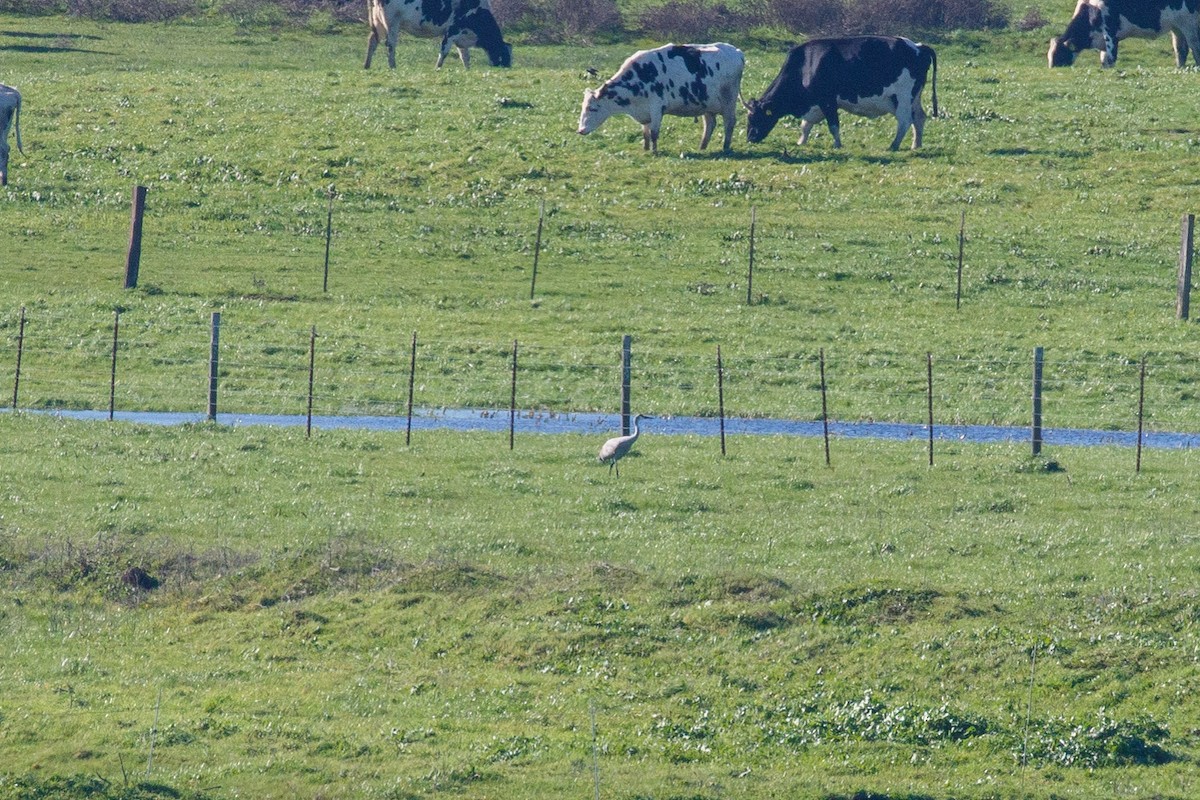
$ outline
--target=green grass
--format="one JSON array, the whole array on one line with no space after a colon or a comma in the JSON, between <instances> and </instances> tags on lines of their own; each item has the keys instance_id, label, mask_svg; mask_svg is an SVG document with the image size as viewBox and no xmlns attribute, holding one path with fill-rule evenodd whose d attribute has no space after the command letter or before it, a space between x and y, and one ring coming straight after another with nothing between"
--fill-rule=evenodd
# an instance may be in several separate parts
<instances>
[{"instance_id":1,"label":"green grass","mask_svg":"<svg viewBox=\"0 0 1200 800\"><path fill-rule=\"evenodd\" d=\"M713 438L647 436L614 480L594 460L598 437L497 435L418 432L411 446L379 433L83 424L28 414L0 414L0 798L70 796L436 797L589 796L632 798L1040 798L1193 797L1197 792L1195 454L1151 451L1138 475L1128 449L1061 449L1031 461L1023 448L941 444L932 470L921 443L835 441L830 470L816 440L734 437L723 459ZM637 43L590 48L518 47L513 71L432 67L436 42L405 40L398 70L362 72L363 32L265 34L212 24L138 27L0 16L4 79L25 93L22 154L0 199L0 363L12 363L22 305L27 312L20 406L106 408L114 310L122 309L117 408L199 410L204 404L209 314L222 312L223 409L302 412L310 329L318 328L317 412L399 413L407 387L409 336L419 332L419 404L504 406L512 340L521 340L520 406L556 410L615 408L620 336L633 334L637 409L668 414L715 413L715 346L723 347L729 413L807 417L819 414L816 353L826 350L833 417L924 420L925 352L934 352L939 420L1024 423L1031 349L1048 350L1047 425L1132 428L1140 358L1147 357L1150 427L1200 430L1192 326L1173 319L1180 214L1195 210L1195 70L1175 71L1165 40L1122 47L1120 69L1045 69L1045 33L950 36L939 42L941 118L928 123L926 150L888 154L889 123L846 119L839 153L821 136L801 151L793 125L727 156L699 152L693 123L670 119L657 158L641 152L639 126L617 118L586 139L573 133L587 65L608 74ZM141 289L120 289L133 184L150 186ZM756 96L774 75L782 52L751 49L745 91ZM330 292L320 291L328 186L337 186ZM968 213L964 307L953 306L958 224ZM757 209L755 303L745 305L750 208ZM547 208L536 300L528 297L538 206ZM138 566L162 583L138 593L120 579Z\"/></svg>"},{"instance_id":2,"label":"green grass","mask_svg":"<svg viewBox=\"0 0 1200 800\"><path fill-rule=\"evenodd\" d=\"M6 195L0 294L0 345L12 363L20 307L27 306L29 354L22 406L103 408L107 402L113 310L124 309L119 409L202 408L210 313L224 314L228 410L294 412L303 406L308 333L315 325L321 337L318 413L392 409L403 400L409 335L420 333L424 405L498 405L508 400L504 358L516 338L531 355L520 398L525 408L612 409L615 353L623 333L635 336L638 403L657 413L715 413L713 361L719 344L733 373L732 413L812 417L816 352L827 350L841 418L921 419L924 354L938 358L943 417L972 422L1023 422L1031 348L1045 346L1058 393L1056 425L1132 427L1136 395L1134 363L1148 358L1150 426L1200 428L1189 385L1197 378L1190 325L1173 320L1180 216L1191 210L1197 179L1187 167L1200 139L1189 109L1197 74L1173 69L1166 41L1134 42L1113 72L1086 65L1052 72L1044 67L1044 33L949 36L941 43L940 99L946 116L931 122L921 153L886 152L890 123L847 117L844 151L832 151L826 135L800 150L793 124L753 147L739 133L733 155L697 151L698 127L670 118L657 159L640 151L638 125L619 117L588 138L573 133L587 65L608 74L633 45L518 48L518 69L432 70L433 42L405 39L398 71L361 71L362 31L331 35L247 33L216 25L102 26L73 20L8 18L2 25L17 34L75 34L68 47L10 54L6 79L24 89L26 156L17 158ZM150 187L140 290L120 289L132 184ZM760 93L779 67L781 52L750 50L745 91ZM328 188L336 188L330 291L321 292ZM968 222L963 307L954 304L958 227L963 211ZM536 300L528 300L538 209L547 208ZM754 305L745 305L750 209L757 209Z\"/></svg>"},{"instance_id":3,"label":"green grass","mask_svg":"<svg viewBox=\"0 0 1200 800\"><path fill-rule=\"evenodd\" d=\"M407 449L392 435L219 428L162 429L1 416L4 486L0 628L7 646L0 726L10 773L99 775L119 786L123 767L143 777L157 712L152 780L211 796L548 797L591 792L595 766L605 797L836 797L866 790L887 797L1050 797L1189 796L1195 789L1195 492L1184 476L1196 469L1191 452L1156 453L1141 476L1132 472L1126 450L1062 450L1054 463L1030 461L1012 447L946 446L931 471L919 445L836 441L833 470L825 468L818 441L736 438L722 460L712 439L646 437L618 482L592 461L593 440L572 436L525 436L512 454L495 435L424 433ZM156 590L135 593L120 577L137 565L162 583Z\"/></svg>"}]
</instances>

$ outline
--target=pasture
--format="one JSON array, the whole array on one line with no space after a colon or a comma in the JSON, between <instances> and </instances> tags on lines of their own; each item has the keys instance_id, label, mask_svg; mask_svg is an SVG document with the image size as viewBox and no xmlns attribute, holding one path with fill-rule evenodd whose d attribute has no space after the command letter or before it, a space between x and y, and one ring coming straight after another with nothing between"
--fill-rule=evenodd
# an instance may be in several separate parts
<instances>
[{"instance_id":1,"label":"pasture","mask_svg":"<svg viewBox=\"0 0 1200 800\"><path fill-rule=\"evenodd\" d=\"M0 798L133 791L212 797L842 798L1191 798L1197 791L1195 453L1158 452L1136 476L1123 450L1062 449L1033 460L1019 447L948 445L932 470L914 443L840 442L832 470L810 440L739 439L724 460L701 438L644 436L615 479L593 460L601 438L528 436L510 453L494 434L425 434L408 447L393 434L87 424L0 414L0 752ZM513 70L433 68L437 42L401 38L397 71L361 69L366 30L244 31L216 23L130 26L0 15L0 80L22 89L24 155L14 152L0 206L0 362L7 373L24 305L32 348L25 407L104 407L104 347L116 308L130 335L121 387L123 408L199 410L208 315L219 310L233 332L233 375L250 386L274 385L282 352L301 358L311 327L322 332L324 371L340 376L324 410L365 407L402 380L411 332L436 345L424 394L429 405L488 404L489 364L519 339L545 356L527 408L614 410L614 356L622 334L633 335L641 372L635 411L711 414L713 400L680 388L679 365L706 364L718 344L734 362L771 363L734 388L736 412L810 417L815 352L848 366L839 417L920 420L920 401L896 388L919 378L925 352L962 367L950 411L958 421L1023 423L1028 354L1037 345L1060 364L1058 425L1128 426L1132 367L1145 356L1154 376L1152 425L1196 431L1194 324L1173 319L1180 216L1196 210L1196 71L1175 69L1167 40L1123 44L1117 70L1045 68L1050 32L952 35L938 42L941 118L928 121L922 151L888 153L893 123L844 117L840 152L823 132L801 150L793 122L752 147L739 124L732 154L698 150L699 125L668 117L655 156L642 152L640 125L617 117L586 138L574 133L582 96L643 42L582 48L515 46ZM150 188L140 287L120 288L133 184ZM747 44L746 97L762 92L782 62L782 42L765 36ZM336 190L329 292L320 287L330 186ZM958 226L968 215L963 307L954 307ZM745 302L750 209L756 213L755 295ZM536 296L528 297L539 207L546 208ZM243 400L252 410L276 410L267 391ZM134 566L162 583L142 590Z\"/></svg>"}]
</instances>

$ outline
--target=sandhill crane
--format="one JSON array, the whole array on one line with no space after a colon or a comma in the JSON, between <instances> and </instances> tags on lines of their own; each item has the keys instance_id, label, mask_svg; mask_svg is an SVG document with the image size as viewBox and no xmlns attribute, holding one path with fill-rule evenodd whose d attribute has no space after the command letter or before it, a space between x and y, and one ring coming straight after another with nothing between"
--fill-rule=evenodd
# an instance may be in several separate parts
<instances>
[{"instance_id":1,"label":"sandhill crane","mask_svg":"<svg viewBox=\"0 0 1200 800\"><path fill-rule=\"evenodd\" d=\"M654 419L649 415L639 414L633 420L633 434L626 436L615 437L606 441L601 448L598 455L598 461L610 464L610 473L615 469L619 478L619 468L616 463L628 453L640 434L638 423L643 419Z\"/></svg>"}]
</instances>

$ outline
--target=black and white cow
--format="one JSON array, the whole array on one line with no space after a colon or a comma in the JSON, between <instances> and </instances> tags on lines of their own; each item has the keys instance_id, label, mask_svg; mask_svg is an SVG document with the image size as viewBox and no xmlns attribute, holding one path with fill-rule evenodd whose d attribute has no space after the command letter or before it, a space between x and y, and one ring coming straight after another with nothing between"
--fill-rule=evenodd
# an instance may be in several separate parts
<instances>
[{"instance_id":1,"label":"black and white cow","mask_svg":"<svg viewBox=\"0 0 1200 800\"><path fill-rule=\"evenodd\" d=\"M902 38L878 36L855 36L842 38L814 39L791 49L779 74L761 98L746 103L748 136L750 143L762 142L782 116L792 115L801 119L800 145L806 143L813 125L823 119L827 120L835 147L841 147L838 109L868 117L894 114L897 120L897 131L890 147L897 150L909 128L913 130L912 149L920 148L926 115L920 101L930 65L933 69L933 116L938 116L936 87L937 57L931 47Z\"/></svg>"},{"instance_id":2,"label":"black and white cow","mask_svg":"<svg viewBox=\"0 0 1200 800\"><path fill-rule=\"evenodd\" d=\"M435 66L441 67L452 46L456 48L464 67L469 67L469 48L474 46L484 49L493 67L512 67L512 46L504 41L498 24L490 9L490 0L368 0L368 21L371 29L364 68L370 68L373 54L380 41L386 41L389 66L395 68L395 50L399 33L403 30L418 36L442 36L441 49Z\"/></svg>"},{"instance_id":3,"label":"black and white cow","mask_svg":"<svg viewBox=\"0 0 1200 800\"><path fill-rule=\"evenodd\" d=\"M8 167L10 148L8 141L10 129L15 121L17 148L23 153L21 141L19 120L21 105L21 94L14 88L0 83L0 186L7 185Z\"/></svg>"},{"instance_id":4,"label":"black and white cow","mask_svg":"<svg viewBox=\"0 0 1200 800\"><path fill-rule=\"evenodd\" d=\"M1153 38L1169 30L1172 37L1177 67L1185 66L1190 48L1195 63L1200 64L1200 0L1080 0L1063 35L1051 40L1048 55L1049 67L1071 66L1079 52L1088 49L1099 49L1101 66L1110 68L1116 61L1119 41L1128 38Z\"/></svg>"},{"instance_id":5,"label":"black and white cow","mask_svg":"<svg viewBox=\"0 0 1200 800\"><path fill-rule=\"evenodd\" d=\"M663 115L704 118L704 127L700 148L706 148L715 127L715 116L721 114L724 124L724 151L730 150L745 59L741 50L727 43L678 45L670 44L651 50L638 51L627 59L613 77L595 90L585 90L578 131L582 135L590 134L614 113L624 113L643 125L644 149L656 151Z\"/></svg>"}]
</instances>

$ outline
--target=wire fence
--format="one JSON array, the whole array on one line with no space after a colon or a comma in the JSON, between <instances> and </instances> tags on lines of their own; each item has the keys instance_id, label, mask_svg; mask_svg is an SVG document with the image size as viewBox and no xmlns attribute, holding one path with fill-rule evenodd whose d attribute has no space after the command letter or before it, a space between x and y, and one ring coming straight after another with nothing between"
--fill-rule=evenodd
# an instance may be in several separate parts
<instances>
[{"instance_id":1,"label":"wire fence","mask_svg":"<svg viewBox=\"0 0 1200 800\"><path fill-rule=\"evenodd\" d=\"M423 338L406 332L387 339L354 331L290 330L264 323L251 325L225 320L219 332L216 409L229 414L404 417L411 399L418 408L566 414L620 409L623 362L621 336L586 347L508 339L478 340ZM833 344L824 350L751 353L725 349L719 376L716 352L666 352L649 341L634 341L629 389L635 411L665 416L716 417L722 409L727 417L821 420L823 398L831 420L926 423L931 400L938 425L1030 425L1032 353L1012 351L990 356L888 351L850 352ZM205 412L210 398L211 320L192 318L184 320L129 320L112 312L83 322L77 315L57 317L24 311L0 328L0 357L8 361L11 379L6 405L16 409ZM1181 432L1200 431L1200 359L1165 355L1147 363L1143 387L1140 361L1046 350L1044 372L1045 427L1116 431ZM825 384L818 364L823 351Z\"/></svg>"}]
</instances>

